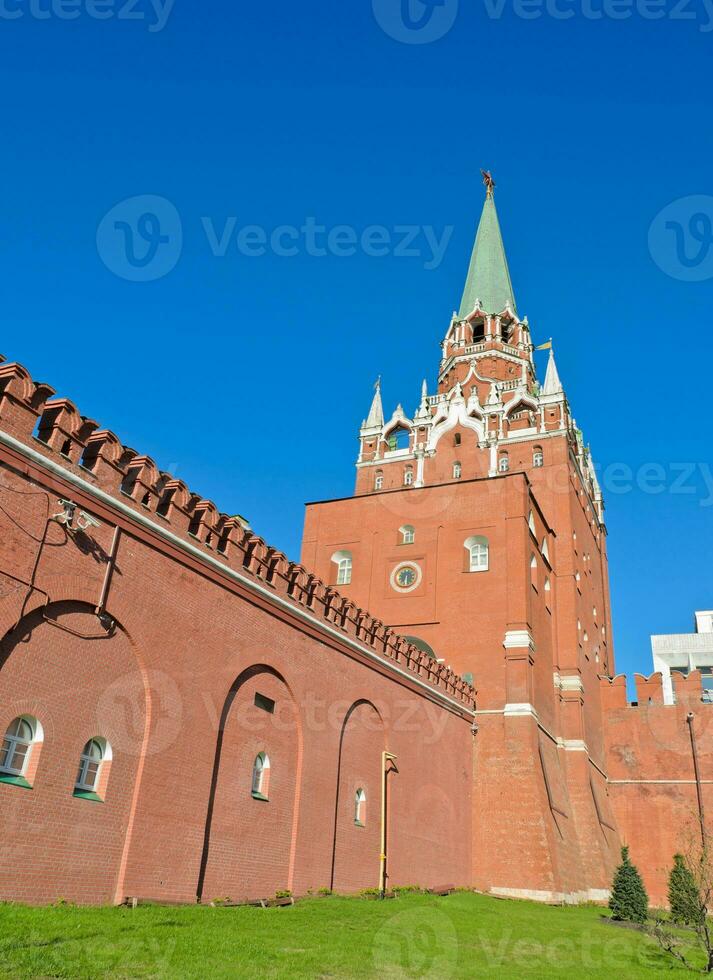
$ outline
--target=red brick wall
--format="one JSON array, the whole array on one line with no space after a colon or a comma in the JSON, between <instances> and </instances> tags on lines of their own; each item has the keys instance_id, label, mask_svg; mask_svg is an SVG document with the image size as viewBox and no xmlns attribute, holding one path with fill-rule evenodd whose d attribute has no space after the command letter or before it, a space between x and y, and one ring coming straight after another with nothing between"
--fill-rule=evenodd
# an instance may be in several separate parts
<instances>
[{"instance_id":1,"label":"red brick wall","mask_svg":"<svg viewBox=\"0 0 713 980\"><path fill-rule=\"evenodd\" d=\"M372 620L355 607L342 609L319 585L310 611L300 590L290 596L287 581L294 568L285 562L271 579L270 552L256 539L258 551L239 537L223 560L226 573L188 553L91 494L0 445L0 636L4 636L0 666L1 730L20 712L38 716L46 732L31 790L0 782L0 899L42 902L64 897L78 902L108 902L129 895L165 900L262 897L286 887L298 894L332 884L347 892L379 884L380 755L385 747L398 756L398 773L390 777L388 847L391 883L469 883L471 785L461 777L473 748L465 688L442 668L435 672L379 627L361 642L360 630L372 630ZM104 803L73 798L72 792L80 750L91 735L106 736L113 753ZM72 534L46 517L59 512L58 497L71 498L100 521L100 527ZM213 559L216 549L186 535L179 509L166 522L141 505L119 495L115 486L111 494ZM269 803L251 798L251 773L256 753L265 750L271 761ZM28 441L42 456L90 483L109 486L115 472L107 468L99 481L48 448ZM352 794L357 782L367 788L367 827L354 827ZM45 611L62 625L103 637L85 640L42 621L40 611L50 598ZM382 720L376 731L353 704L372 701ZM106 612L116 625L110 637L95 611L106 584ZM254 708L256 691L275 701L274 715ZM226 575L231 565L240 569L240 582ZM111 569L116 526L122 528Z\"/></svg>"},{"instance_id":2,"label":"red brick wall","mask_svg":"<svg viewBox=\"0 0 713 980\"><path fill-rule=\"evenodd\" d=\"M673 678L677 696L677 705L663 705L661 674L654 674L648 679L636 674L639 703L631 706L626 700L626 679L620 675L611 682L602 680L609 789L613 809L623 842L630 846L631 857L641 870L652 904L666 905L668 875L676 852L688 853L698 842L700 830L692 748L687 715L693 713L704 809L709 819L713 811L713 706L701 703L701 680L698 671L685 678L674 671ZM708 819L708 834L713 833L713 827Z\"/></svg>"}]
</instances>

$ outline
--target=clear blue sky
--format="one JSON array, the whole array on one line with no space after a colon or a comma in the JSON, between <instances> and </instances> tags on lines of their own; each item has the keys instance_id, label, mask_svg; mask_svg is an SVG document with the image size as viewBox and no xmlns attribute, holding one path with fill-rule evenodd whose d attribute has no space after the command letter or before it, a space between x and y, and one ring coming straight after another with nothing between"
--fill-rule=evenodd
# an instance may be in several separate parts
<instances>
[{"instance_id":1,"label":"clear blue sky","mask_svg":"<svg viewBox=\"0 0 713 980\"><path fill-rule=\"evenodd\" d=\"M499 19L489 17L483 0L462 0L451 30L430 44L401 44L378 25L370 0L199 4L176 0L163 31L148 30L157 18L144 0L145 20L91 17L83 0L77 20L34 17L26 0L5 0L1 9L23 13L16 19L0 18L0 75L2 79L2 352L74 400L81 409L228 511L244 513L266 539L298 557L304 501L352 492L357 427L368 409L374 376L382 373L386 408L415 408L424 374L434 389L441 337L458 302L482 198L478 168L491 167L497 181L497 203L520 313L528 315L537 342L554 336L559 366L574 412L600 466L660 464L669 488L657 494L634 490L606 495L618 669L650 671L649 633L690 630L693 609L713 607L712 508L703 473L712 456L710 333L713 280L683 281L667 241L676 233L659 222L651 257L648 230L659 211L677 198L710 193L713 168L713 38L702 6L696 20L592 19L578 2L573 19L522 19L508 0ZM223 258L212 254L202 217L220 233L231 216L242 227L302 226L309 217L326 226L454 228L442 262L429 269L428 256L318 255L241 255L233 239ZM97 227L114 204L139 194L166 197L180 216L184 246L174 270L156 281L131 282L111 272L97 250ZM677 464L695 466L691 494L671 492ZM686 202L673 206L674 221L688 229ZM383 21L399 12L377 0ZM699 228L702 254L708 248L706 223Z\"/></svg>"}]
</instances>

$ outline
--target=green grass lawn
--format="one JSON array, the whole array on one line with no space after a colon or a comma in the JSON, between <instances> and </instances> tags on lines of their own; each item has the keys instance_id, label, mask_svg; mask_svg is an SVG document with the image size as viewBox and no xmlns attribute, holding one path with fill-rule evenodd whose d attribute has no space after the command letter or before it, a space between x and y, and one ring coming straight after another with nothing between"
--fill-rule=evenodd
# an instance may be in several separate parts
<instances>
[{"instance_id":1,"label":"green grass lawn","mask_svg":"<svg viewBox=\"0 0 713 980\"><path fill-rule=\"evenodd\" d=\"M136 909L57 906L34 908L0 903L0 976L96 978L171 977L219 978L236 977L473 977L488 976L509 977L646 977L665 971L685 975L646 935L602 922L602 909L593 907L547 907L530 902L502 901L469 892L441 898L417 894L384 901L332 897L304 900L289 908L140 907Z\"/></svg>"}]
</instances>

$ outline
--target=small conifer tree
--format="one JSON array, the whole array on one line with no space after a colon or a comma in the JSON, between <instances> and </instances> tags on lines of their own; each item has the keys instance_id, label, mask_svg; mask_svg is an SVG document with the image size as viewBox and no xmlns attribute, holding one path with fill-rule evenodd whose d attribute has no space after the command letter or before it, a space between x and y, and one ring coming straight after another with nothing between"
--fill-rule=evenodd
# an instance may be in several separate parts
<instances>
[{"instance_id":1,"label":"small conifer tree","mask_svg":"<svg viewBox=\"0 0 713 980\"><path fill-rule=\"evenodd\" d=\"M638 870L630 861L627 845L621 848L621 863L615 872L609 904L614 919L642 923L646 921L648 909L648 897Z\"/></svg>"},{"instance_id":2,"label":"small conifer tree","mask_svg":"<svg viewBox=\"0 0 713 980\"><path fill-rule=\"evenodd\" d=\"M693 926L697 925L701 916L701 903L697 885L693 875L682 854L675 854L674 859L674 865L669 875L668 894L671 918L675 924Z\"/></svg>"}]
</instances>

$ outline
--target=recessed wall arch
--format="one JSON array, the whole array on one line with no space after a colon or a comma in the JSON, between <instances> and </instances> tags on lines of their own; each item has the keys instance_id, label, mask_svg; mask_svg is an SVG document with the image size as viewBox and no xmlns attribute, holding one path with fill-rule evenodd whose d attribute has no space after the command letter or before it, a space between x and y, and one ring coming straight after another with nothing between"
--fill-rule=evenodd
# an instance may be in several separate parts
<instances>
[{"instance_id":1,"label":"recessed wall arch","mask_svg":"<svg viewBox=\"0 0 713 980\"><path fill-rule=\"evenodd\" d=\"M25 615L0 641L0 727L7 728L8 714L32 714L44 728L41 758L32 778L31 794L5 784L0 806L10 819L27 827L18 847L11 880L6 881L0 869L0 887L5 897L23 899L40 876L48 890L69 900L100 904L116 902L117 893L124 897L124 880L151 731L153 682L143 652L111 608L112 630L104 630L91 603L67 598L41 605ZM79 756L87 742L94 737L112 746L113 772L104 806L72 798ZM40 833L42 829L27 807L53 812L71 806L75 832L58 838L50 863ZM30 657L33 663L32 690L28 696L26 675L22 666ZM102 847L87 853L86 840L101 834ZM84 875L66 879L66 867L82 866ZM119 687L126 696L123 700L112 697Z\"/></svg>"},{"instance_id":2,"label":"recessed wall arch","mask_svg":"<svg viewBox=\"0 0 713 980\"><path fill-rule=\"evenodd\" d=\"M261 662L247 667L235 678L226 695L220 715L213 753L213 761L196 894L199 903L205 895L230 895L236 898L257 898L259 889L291 888L293 883L303 755L302 721L294 693L283 674L269 663ZM253 775L255 759L261 753L270 759L270 794L253 794ZM263 849L257 842L252 854L236 845L259 834L262 842L273 849L270 870L266 872L261 856ZM268 711L263 706L271 702L278 710ZM214 848L219 845L220 856L213 861ZM243 725L241 721L248 718L250 723Z\"/></svg>"},{"instance_id":3,"label":"recessed wall arch","mask_svg":"<svg viewBox=\"0 0 713 980\"><path fill-rule=\"evenodd\" d=\"M352 704L345 714L340 731L336 779L330 889L353 891L378 885L379 867L378 861L380 832L380 819L372 819L363 827L355 827L353 807L355 792L360 788L372 802L372 812L378 813L380 808L382 754L386 748L386 733L383 717L374 703L367 699L359 699ZM358 851L351 845L354 833L360 834ZM355 854L363 855L358 864Z\"/></svg>"}]
</instances>

